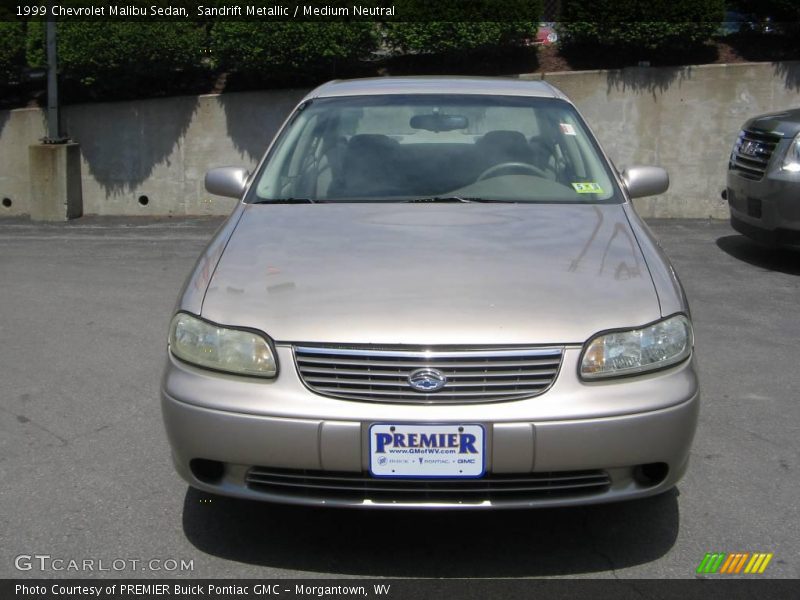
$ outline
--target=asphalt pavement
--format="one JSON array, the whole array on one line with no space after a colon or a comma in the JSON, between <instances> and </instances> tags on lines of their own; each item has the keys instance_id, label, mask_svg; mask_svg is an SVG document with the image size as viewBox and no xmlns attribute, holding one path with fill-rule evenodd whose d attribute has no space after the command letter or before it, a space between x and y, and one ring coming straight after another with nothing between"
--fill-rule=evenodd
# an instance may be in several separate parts
<instances>
[{"instance_id":1,"label":"asphalt pavement","mask_svg":"<svg viewBox=\"0 0 800 600\"><path fill-rule=\"evenodd\" d=\"M64 224L38 224L10 218L0 223L0 577L466 577L692 578L705 552L774 552L774 557L763 577L800 578L800 350L800 254L762 250L732 231L726 222L674 220L650 222L682 279L692 306L704 401L688 474L674 491L648 500L583 508L488 513L372 512L294 508L213 497L189 489L173 472L158 403L158 388L166 345L167 326L181 283L221 219L132 219L86 218ZM68 568L91 559L93 570Z\"/></svg>"}]
</instances>

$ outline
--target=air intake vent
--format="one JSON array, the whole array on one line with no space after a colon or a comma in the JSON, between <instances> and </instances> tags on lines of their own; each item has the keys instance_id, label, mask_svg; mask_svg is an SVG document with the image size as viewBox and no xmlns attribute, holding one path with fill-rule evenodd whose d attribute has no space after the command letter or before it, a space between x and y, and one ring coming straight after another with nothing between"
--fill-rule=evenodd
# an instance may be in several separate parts
<instances>
[{"instance_id":1,"label":"air intake vent","mask_svg":"<svg viewBox=\"0 0 800 600\"><path fill-rule=\"evenodd\" d=\"M287 496L351 500L369 500L377 502L441 502L448 503L461 502L474 503L488 501L514 500L519 501L580 496L605 493L610 485L610 479L606 471L598 470L509 474L490 474L481 479L377 479L363 473L279 469L267 467L253 467L247 472L246 483L250 489Z\"/></svg>"}]
</instances>

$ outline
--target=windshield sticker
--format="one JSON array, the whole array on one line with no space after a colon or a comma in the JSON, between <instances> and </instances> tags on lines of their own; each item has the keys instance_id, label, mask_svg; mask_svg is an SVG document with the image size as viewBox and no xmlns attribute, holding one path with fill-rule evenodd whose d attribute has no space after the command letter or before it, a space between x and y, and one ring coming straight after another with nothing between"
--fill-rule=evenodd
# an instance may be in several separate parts
<instances>
[{"instance_id":1,"label":"windshield sticker","mask_svg":"<svg viewBox=\"0 0 800 600\"><path fill-rule=\"evenodd\" d=\"M572 124L564 123L560 123L560 128L563 134L572 136L576 136L577 134L575 129Z\"/></svg>"},{"instance_id":2,"label":"windshield sticker","mask_svg":"<svg viewBox=\"0 0 800 600\"><path fill-rule=\"evenodd\" d=\"M578 194L602 194L603 191L599 184L594 182L580 182L576 183L571 183L573 187Z\"/></svg>"}]
</instances>

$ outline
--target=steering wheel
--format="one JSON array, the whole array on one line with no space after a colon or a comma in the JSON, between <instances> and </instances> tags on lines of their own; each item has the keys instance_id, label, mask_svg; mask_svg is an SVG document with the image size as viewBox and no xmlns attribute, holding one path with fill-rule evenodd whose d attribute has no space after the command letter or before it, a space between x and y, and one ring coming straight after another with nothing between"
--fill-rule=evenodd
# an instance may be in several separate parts
<instances>
[{"instance_id":1,"label":"steering wheel","mask_svg":"<svg viewBox=\"0 0 800 600\"><path fill-rule=\"evenodd\" d=\"M492 177L498 176L498 173L507 169L511 169L521 171L528 171L538 176L547 178L548 176L545 171L531 164L523 162L516 162L512 161L498 164L491 167L482 172L478 177L476 181L480 181Z\"/></svg>"}]
</instances>

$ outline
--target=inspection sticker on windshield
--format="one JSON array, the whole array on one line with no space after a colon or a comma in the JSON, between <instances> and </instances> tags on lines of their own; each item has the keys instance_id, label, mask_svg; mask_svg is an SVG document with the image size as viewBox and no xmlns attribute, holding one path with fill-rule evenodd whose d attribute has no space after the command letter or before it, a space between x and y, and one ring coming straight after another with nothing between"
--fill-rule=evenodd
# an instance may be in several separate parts
<instances>
[{"instance_id":1,"label":"inspection sticker on windshield","mask_svg":"<svg viewBox=\"0 0 800 600\"><path fill-rule=\"evenodd\" d=\"M372 424L369 431L370 474L376 477L451 478L478 478L484 476L485 439L483 426L476 424Z\"/></svg>"},{"instance_id":2,"label":"inspection sticker on windshield","mask_svg":"<svg viewBox=\"0 0 800 600\"><path fill-rule=\"evenodd\" d=\"M592 182L581 182L577 183L572 183L573 187L578 194L602 194L603 191L599 184Z\"/></svg>"},{"instance_id":3,"label":"inspection sticker on windshield","mask_svg":"<svg viewBox=\"0 0 800 600\"><path fill-rule=\"evenodd\" d=\"M576 136L577 134L575 129L573 125L566 123L560 123L560 128L563 134L572 136Z\"/></svg>"}]
</instances>

